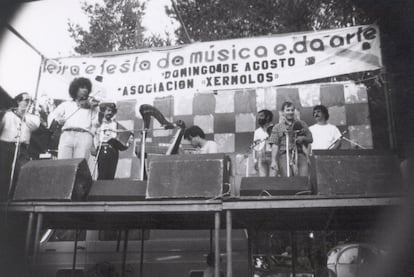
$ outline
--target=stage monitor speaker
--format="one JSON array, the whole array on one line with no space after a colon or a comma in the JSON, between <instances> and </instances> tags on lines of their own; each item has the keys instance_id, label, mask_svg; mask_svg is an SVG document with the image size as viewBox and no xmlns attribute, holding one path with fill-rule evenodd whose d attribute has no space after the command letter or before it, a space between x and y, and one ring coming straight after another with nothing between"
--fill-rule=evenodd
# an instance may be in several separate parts
<instances>
[{"instance_id":1,"label":"stage monitor speaker","mask_svg":"<svg viewBox=\"0 0 414 277\"><path fill-rule=\"evenodd\" d=\"M223 154L187 154L185 155L157 156L152 156L149 161L149 174L146 198L150 199L155 198L209 198L220 197L223 192L223 184L229 183L229 158Z\"/></svg>"},{"instance_id":2,"label":"stage monitor speaker","mask_svg":"<svg viewBox=\"0 0 414 277\"><path fill-rule=\"evenodd\" d=\"M388 152L372 150L315 150L311 159L311 182L316 188L317 194L322 195L370 195L393 194L399 194L401 187L401 177L399 169L399 163L395 154Z\"/></svg>"},{"instance_id":3,"label":"stage monitor speaker","mask_svg":"<svg viewBox=\"0 0 414 277\"><path fill-rule=\"evenodd\" d=\"M296 195L311 194L311 190L309 182L308 177L296 176L290 177L243 177L241 181L240 196L268 196L291 195Z\"/></svg>"},{"instance_id":4,"label":"stage monitor speaker","mask_svg":"<svg viewBox=\"0 0 414 277\"><path fill-rule=\"evenodd\" d=\"M21 201L30 200L62 200L69 201L73 200L77 201L85 199L91 187L92 179L89 168L85 159L64 159L60 160L34 160L27 163L21 168L17 183L16 189L13 200Z\"/></svg>"},{"instance_id":5,"label":"stage monitor speaker","mask_svg":"<svg viewBox=\"0 0 414 277\"><path fill-rule=\"evenodd\" d=\"M145 200L146 191L147 187L147 181L143 181L127 179L116 179L114 180L98 180L93 182L92 186L87 198L90 201L138 201Z\"/></svg>"}]
</instances>

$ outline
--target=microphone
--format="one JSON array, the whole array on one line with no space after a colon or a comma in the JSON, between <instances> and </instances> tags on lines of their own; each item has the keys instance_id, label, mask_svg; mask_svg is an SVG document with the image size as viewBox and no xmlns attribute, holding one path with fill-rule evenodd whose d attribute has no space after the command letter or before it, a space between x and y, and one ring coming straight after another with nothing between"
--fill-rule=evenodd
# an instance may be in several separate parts
<instances>
[{"instance_id":1,"label":"microphone","mask_svg":"<svg viewBox=\"0 0 414 277\"><path fill-rule=\"evenodd\" d=\"M344 137L344 135L349 131L346 129L340 134L342 135L338 138L340 139Z\"/></svg>"}]
</instances>

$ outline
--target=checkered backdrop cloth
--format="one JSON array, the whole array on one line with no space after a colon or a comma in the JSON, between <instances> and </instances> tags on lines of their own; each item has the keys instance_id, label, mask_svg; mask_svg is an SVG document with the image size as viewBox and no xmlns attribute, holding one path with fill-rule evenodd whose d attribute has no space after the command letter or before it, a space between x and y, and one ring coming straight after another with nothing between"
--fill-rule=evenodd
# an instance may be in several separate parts
<instances>
[{"instance_id":1,"label":"checkered backdrop cloth","mask_svg":"<svg viewBox=\"0 0 414 277\"><path fill-rule=\"evenodd\" d=\"M347 130L346 137L367 148L373 147L367 92L366 87L349 82L327 83L239 90L214 91L199 93L183 93L160 97L156 97L146 102L160 110L167 120L172 121L183 120L187 126L198 125L203 129L207 137L217 142L220 152L231 153L235 160L236 175L241 176L246 175L246 166L248 165L249 176L255 176L251 154L246 158L246 153L253 139L253 132L257 127L255 118L258 111L265 109L271 110L274 115L274 123L278 123L280 116L280 107L283 102L288 100L294 103L298 111L298 117L309 125L314 124L312 110L315 105L321 104L327 107L330 115L329 122L337 126L342 131ZM136 143L140 143L140 133L143 123L139 113L139 107L142 101L136 100L118 102L118 109L117 120L126 128L135 130ZM121 152L117 171L116 178L139 178L139 160L135 155L135 150L132 146L128 151ZM157 130L148 134L148 141L155 143L168 143L172 138L174 131L170 130ZM355 148L347 142L343 141L342 149ZM160 128L159 123L153 119L151 123L151 128Z\"/></svg>"}]
</instances>

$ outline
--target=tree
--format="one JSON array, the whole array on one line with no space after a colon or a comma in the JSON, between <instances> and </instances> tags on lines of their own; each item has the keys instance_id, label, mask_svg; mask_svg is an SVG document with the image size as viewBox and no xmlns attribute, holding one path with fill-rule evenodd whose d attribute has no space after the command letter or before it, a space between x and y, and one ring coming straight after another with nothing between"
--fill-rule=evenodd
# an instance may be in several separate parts
<instances>
[{"instance_id":1,"label":"tree","mask_svg":"<svg viewBox=\"0 0 414 277\"><path fill-rule=\"evenodd\" d=\"M82 9L89 18L89 30L86 30L79 25L70 21L68 23L68 29L72 38L74 39L77 45L74 50L81 54L99 53L106 52L128 50L141 48L165 46L166 45L171 45L172 40L168 35L165 40L159 35L155 35L148 37L144 37L144 33L145 29L142 25L142 17L145 12L145 4L135 0L104 0L104 5L97 4L93 5L83 2Z\"/></svg>"},{"instance_id":2,"label":"tree","mask_svg":"<svg viewBox=\"0 0 414 277\"><path fill-rule=\"evenodd\" d=\"M243 0L180 0L175 2L177 10L180 14L191 39L197 41L205 41L264 35L334 28L367 23L371 23L371 19L361 10L354 6L351 0L263 0L259 1ZM183 42L188 42L182 26L177 32L178 39ZM178 19L177 12L171 9L167 11L172 17Z\"/></svg>"}]
</instances>

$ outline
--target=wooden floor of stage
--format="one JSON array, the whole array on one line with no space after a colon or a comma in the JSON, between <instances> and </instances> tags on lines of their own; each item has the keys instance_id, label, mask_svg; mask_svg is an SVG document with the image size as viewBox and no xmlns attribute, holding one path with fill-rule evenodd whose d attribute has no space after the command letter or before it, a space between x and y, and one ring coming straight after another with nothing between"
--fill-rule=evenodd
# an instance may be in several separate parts
<instances>
[{"instance_id":1,"label":"wooden floor of stage","mask_svg":"<svg viewBox=\"0 0 414 277\"><path fill-rule=\"evenodd\" d=\"M333 229L348 228L367 228L380 219L384 211L391 211L403 204L400 196L350 196L332 197L316 195L297 196L245 197L218 199L214 200L190 199L127 201L94 201L82 202L42 201L11 202L7 205L3 204L2 209L13 214L40 213L45 215L45 224L52 228L60 227L65 228L74 227L88 229L126 227L135 228L140 227L156 229L164 228L181 229L210 229L214 224L214 214L219 213L222 218L227 210L233 214L233 223L235 228L246 228L259 224L268 229L305 229L309 228L313 229L326 228L329 223ZM270 218L278 220L267 220Z\"/></svg>"}]
</instances>

